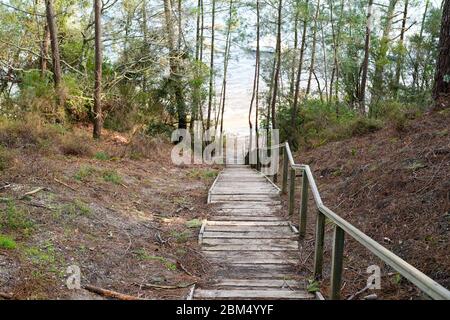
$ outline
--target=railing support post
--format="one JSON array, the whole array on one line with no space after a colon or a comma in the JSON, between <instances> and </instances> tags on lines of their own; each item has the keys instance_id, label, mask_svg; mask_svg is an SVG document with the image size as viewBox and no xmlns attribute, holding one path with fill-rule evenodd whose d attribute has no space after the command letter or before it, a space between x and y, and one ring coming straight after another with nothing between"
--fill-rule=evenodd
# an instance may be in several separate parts
<instances>
[{"instance_id":1,"label":"railing support post","mask_svg":"<svg viewBox=\"0 0 450 320\"><path fill-rule=\"evenodd\" d=\"M316 234L315 245L314 268L314 278L319 280L322 276L323 262L324 238L325 226L325 216L319 209L317 213L316 224Z\"/></svg>"},{"instance_id":2,"label":"railing support post","mask_svg":"<svg viewBox=\"0 0 450 320\"><path fill-rule=\"evenodd\" d=\"M343 263L343 258L345 231L336 225L334 231L334 237L332 257L331 274L331 287L330 298L333 300L340 300L340 294L342 277Z\"/></svg>"},{"instance_id":3,"label":"railing support post","mask_svg":"<svg viewBox=\"0 0 450 320\"><path fill-rule=\"evenodd\" d=\"M296 172L294 168L291 168L290 170L289 189L289 204L288 211L290 216L294 213L295 205L295 184Z\"/></svg>"},{"instance_id":4,"label":"railing support post","mask_svg":"<svg viewBox=\"0 0 450 320\"><path fill-rule=\"evenodd\" d=\"M288 170L288 165L289 161L287 153L286 148L283 148L283 167L282 186L282 194L286 194L287 190L287 186Z\"/></svg>"},{"instance_id":5,"label":"railing support post","mask_svg":"<svg viewBox=\"0 0 450 320\"><path fill-rule=\"evenodd\" d=\"M300 238L304 238L306 233L307 215L308 197L308 178L305 170L303 170L302 173L302 189L301 204L299 222L299 236Z\"/></svg>"}]
</instances>

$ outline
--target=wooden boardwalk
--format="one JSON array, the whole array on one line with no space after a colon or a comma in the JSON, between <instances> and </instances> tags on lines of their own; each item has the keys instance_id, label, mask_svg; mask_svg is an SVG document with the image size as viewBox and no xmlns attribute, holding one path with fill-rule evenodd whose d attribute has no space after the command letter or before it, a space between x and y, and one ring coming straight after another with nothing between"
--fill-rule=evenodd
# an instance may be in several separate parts
<instances>
[{"instance_id":1,"label":"wooden boardwalk","mask_svg":"<svg viewBox=\"0 0 450 320\"><path fill-rule=\"evenodd\" d=\"M293 227L275 213L281 208L280 190L263 175L247 166L241 165L228 165L219 175L210 191L208 202L215 204L216 214L203 225L199 238L203 253L213 266L213 282L195 289L192 299L314 299L315 296L305 291L305 285L296 269L299 256L297 235Z\"/></svg>"}]
</instances>

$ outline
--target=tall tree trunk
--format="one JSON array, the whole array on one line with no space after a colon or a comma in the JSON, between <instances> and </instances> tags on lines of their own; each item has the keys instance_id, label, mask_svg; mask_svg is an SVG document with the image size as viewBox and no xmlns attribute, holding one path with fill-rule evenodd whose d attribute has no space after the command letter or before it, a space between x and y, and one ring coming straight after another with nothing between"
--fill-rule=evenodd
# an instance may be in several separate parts
<instances>
[{"instance_id":1,"label":"tall tree trunk","mask_svg":"<svg viewBox=\"0 0 450 320\"><path fill-rule=\"evenodd\" d=\"M256 46L255 67L253 87L248 119L250 135L250 141L249 150L252 150L253 129L252 118L252 112L254 102L255 104L255 134L256 156L256 161L257 169L259 169L259 157L258 124L258 112L259 104L258 106L259 92L259 85L260 63L260 10L259 6L260 6L259 0L256 0L256 12L257 16L256 27Z\"/></svg>"},{"instance_id":2,"label":"tall tree trunk","mask_svg":"<svg viewBox=\"0 0 450 320\"><path fill-rule=\"evenodd\" d=\"M50 40L50 34L48 24L46 24L44 30L44 35L43 40L41 44L40 65L41 73L41 77L45 77L45 75L47 71L47 66L49 50Z\"/></svg>"},{"instance_id":3,"label":"tall tree trunk","mask_svg":"<svg viewBox=\"0 0 450 320\"><path fill-rule=\"evenodd\" d=\"M276 112L276 104L278 91L280 71L281 67L281 38L282 16L282 0L279 0L278 11L277 31L277 35L276 52L277 60L274 77L272 98L271 107L272 129L277 129Z\"/></svg>"},{"instance_id":4,"label":"tall tree trunk","mask_svg":"<svg viewBox=\"0 0 450 320\"><path fill-rule=\"evenodd\" d=\"M166 29L168 40L169 55L170 73L169 80L171 83L174 91L176 108L178 116L178 129L187 129L186 108L183 93L183 91L179 69L179 63L178 61L180 53L175 49L175 35L173 27L174 24L172 16L172 7L171 0L164 0L164 9Z\"/></svg>"},{"instance_id":5,"label":"tall tree trunk","mask_svg":"<svg viewBox=\"0 0 450 320\"><path fill-rule=\"evenodd\" d=\"M389 47L390 35L394 14L395 7L398 1L399 0L390 0L386 14L385 23L383 28L383 32L381 40L379 46L378 50L375 64L375 68L373 80L373 92L371 104L370 111L372 111L373 106L382 98L383 94L383 85L384 81L383 77L384 73L384 67L387 62L387 54Z\"/></svg>"},{"instance_id":6,"label":"tall tree trunk","mask_svg":"<svg viewBox=\"0 0 450 320\"><path fill-rule=\"evenodd\" d=\"M60 57L58 37L57 33L57 29L53 4L53 0L45 0L46 8L46 13L47 23L50 35L52 52L52 59L55 88L57 92L58 96L58 104L61 106L64 102L63 94L61 89L62 75Z\"/></svg>"},{"instance_id":7,"label":"tall tree trunk","mask_svg":"<svg viewBox=\"0 0 450 320\"><path fill-rule=\"evenodd\" d=\"M143 53L144 55L148 54L148 36L147 15L147 9L146 0L142 0L142 20L143 43L144 41L143 49ZM147 71L144 71L142 75L142 91L146 94L148 90L147 85L148 81L147 76ZM147 96L145 99L145 104L148 109L150 106L150 101Z\"/></svg>"},{"instance_id":8,"label":"tall tree trunk","mask_svg":"<svg viewBox=\"0 0 450 320\"><path fill-rule=\"evenodd\" d=\"M233 0L230 0L229 11L229 18L227 30L226 41L225 53L224 60L224 70L222 88L223 88L221 105L221 109L220 132L220 136L222 136L223 130L223 119L226 101L226 96L227 76L228 66L230 54L231 42L231 26L232 22L233 4Z\"/></svg>"},{"instance_id":9,"label":"tall tree trunk","mask_svg":"<svg viewBox=\"0 0 450 320\"><path fill-rule=\"evenodd\" d=\"M359 109L360 114L365 115L365 108L366 92L367 80L369 61L370 47L370 43L372 24L372 20L373 0L369 0L368 4L367 15L366 34L364 54L364 58L362 68L362 74L358 97Z\"/></svg>"},{"instance_id":10,"label":"tall tree trunk","mask_svg":"<svg viewBox=\"0 0 450 320\"><path fill-rule=\"evenodd\" d=\"M213 100L214 78L214 52L215 30L215 18L216 4L216 0L212 0L212 14L211 37L211 41L210 64L210 68L209 91L209 98L208 103L207 118L207 122L206 129L210 129L211 115Z\"/></svg>"},{"instance_id":11,"label":"tall tree trunk","mask_svg":"<svg viewBox=\"0 0 450 320\"><path fill-rule=\"evenodd\" d=\"M298 27L300 10L299 5L299 0L293 1L295 13L294 20L294 45L292 61L291 75L290 84L290 96L292 100L295 90L295 81L297 57L298 41Z\"/></svg>"},{"instance_id":12,"label":"tall tree trunk","mask_svg":"<svg viewBox=\"0 0 450 320\"><path fill-rule=\"evenodd\" d=\"M433 91L433 97L438 107L449 107L450 105L450 57L450 0L444 0L440 35L439 46L439 55L437 60L437 64L435 76L435 81Z\"/></svg>"},{"instance_id":13,"label":"tall tree trunk","mask_svg":"<svg viewBox=\"0 0 450 320\"><path fill-rule=\"evenodd\" d=\"M398 97L398 95L400 84L400 79L402 71L402 69L404 61L404 38L406 30L406 25L408 10L409 0L405 0L403 13L402 24L399 42L398 47L399 48L396 66L396 70L394 88L395 97Z\"/></svg>"},{"instance_id":14,"label":"tall tree trunk","mask_svg":"<svg viewBox=\"0 0 450 320\"><path fill-rule=\"evenodd\" d=\"M319 14L320 6L320 0L317 0L317 5L316 12L314 17L313 36L312 43L311 60L309 70L309 74L306 91L306 96L308 96L310 92L311 88L311 84L314 70L315 59L316 49L317 29L317 22Z\"/></svg>"},{"instance_id":15,"label":"tall tree trunk","mask_svg":"<svg viewBox=\"0 0 450 320\"><path fill-rule=\"evenodd\" d=\"M200 51L201 41L200 36L201 36L200 32L201 22L201 8L202 0L197 0L197 9L196 30L196 34L195 57L195 76L197 80L194 85L193 92L193 108L191 118L191 122L190 127L193 131L194 124L194 120L198 120L200 105L200 90L201 84L198 84L198 79L200 76Z\"/></svg>"},{"instance_id":16,"label":"tall tree trunk","mask_svg":"<svg viewBox=\"0 0 450 320\"><path fill-rule=\"evenodd\" d=\"M308 10L303 18L303 23L302 38L301 43L300 54L297 71L296 81L295 86L294 101L292 109L291 120L291 126L293 133L291 136L290 144L294 147L295 137L296 139L297 128L296 123L298 108L298 102L299 98L300 90L301 75L303 66L304 55L306 47L306 37L308 20L309 10ZM309 1L310 0L306 0L306 6L308 9Z\"/></svg>"},{"instance_id":17,"label":"tall tree trunk","mask_svg":"<svg viewBox=\"0 0 450 320\"><path fill-rule=\"evenodd\" d=\"M413 73L413 85L416 90L418 89L419 85L419 67L422 63L423 51L423 34L425 25L426 17L427 17L430 0L426 0L426 3L424 12L422 18L419 36L420 41L417 53L416 54L416 58L414 62Z\"/></svg>"},{"instance_id":18,"label":"tall tree trunk","mask_svg":"<svg viewBox=\"0 0 450 320\"><path fill-rule=\"evenodd\" d=\"M101 97L102 75L102 38L101 15L101 0L94 0L95 24L95 76L94 99L94 119L93 136L96 140L100 138L103 124Z\"/></svg>"}]
</instances>

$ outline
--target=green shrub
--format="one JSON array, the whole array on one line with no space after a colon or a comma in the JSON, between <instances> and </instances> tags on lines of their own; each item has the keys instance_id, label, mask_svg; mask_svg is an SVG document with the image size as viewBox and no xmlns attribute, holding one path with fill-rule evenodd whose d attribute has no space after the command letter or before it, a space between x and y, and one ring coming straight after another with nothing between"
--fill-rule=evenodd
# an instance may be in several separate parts
<instances>
[{"instance_id":1,"label":"green shrub","mask_svg":"<svg viewBox=\"0 0 450 320\"><path fill-rule=\"evenodd\" d=\"M89 156L92 152L92 151L89 145L82 137L73 134L64 136L61 142L60 148L61 152L65 155L80 156Z\"/></svg>"},{"instance_id":2,"label":"green shrub","mask_svg":"<svg viewBox=\"0 0 450 320\"><path fill-rule=\"evenodd\" d=\"M122 183L122 179L120 175L118 174L116 170L105 170L102 175L104 180L108 182L111 182L115 184L120 184Z\"/></svg>"},{"instance_id":3,"label":"green shrub","mask_svg":"<svg viewBox=\"0 0 450 320\"><path fill-rule=\"evenodd\" d=\"M20 230L26 233L33 226L33 222L29 218L27 212L21 209L16 207L15 203L12 201L8 201L5 209L0 216L0 225L12 230Z\"/></svg>"},{"instance_id":4,"label":"green shrub","mask_svg":"<svg viewBox=\"0 0 450 320\"><path fill-rule=\"evenodd\" d=\"M7 249L11 250L16 248L16 243L11 237L4 235L0 234L0 248Z\"/></svg>"},{"instance_id":5,"label":"green shrub","mask_svg":"<svg viewBox=\"0 0 450 320\"><path fill-rule=\"evenodd\" d=\"M3 147L0 144L0 172L7 169L10 165L13 159L12 152L7 149Z\"/></svg>"},{"instance_id":6,"label":"green shrub","mask_svg":"<svg viewBox=\"0 0 450 320\"><path fill-rule=\"evenodd\" d=\"M197 228L201 226L202 225L202 221L198 219L194 219L190 220L186 222L186 226L189 228Z\"/></svg>"},{"instance_id":7,"label":"green shrub","mask_svg":"<svg viewBox=\"0 0 450 320\"><path fill-rule=\"evenodd\" d=\"M96 153L95 152L94 158L98 160L105 161L107 161L111 159L111 157L105 152L101 151Z\"/></svg>"},{"instance_id":8,"label":"green shrub","mask_svg":"<svg viewBox=\"0 0 450 320\"><path fill-rule=\"evenodd\" d=\"M82 181L94 174L97 171L96 168L86 165L81 165L79 169L74 176L75 179L81 181Z\"/></svg>"},{"instance_id":9,"label":"green shrub","mask_svg":"<svg viewBox=\"0 0 450 320\"><path fill-rule=\"evenodd\" d=\"M357 135L364 135L366 134L375 132L379 130L383 127L383 122L379 120L370 118L362 117L357 117L357 118L351 121L348 128L349 128L349 132L352 136Z\"/></svg>"}]
</instances>

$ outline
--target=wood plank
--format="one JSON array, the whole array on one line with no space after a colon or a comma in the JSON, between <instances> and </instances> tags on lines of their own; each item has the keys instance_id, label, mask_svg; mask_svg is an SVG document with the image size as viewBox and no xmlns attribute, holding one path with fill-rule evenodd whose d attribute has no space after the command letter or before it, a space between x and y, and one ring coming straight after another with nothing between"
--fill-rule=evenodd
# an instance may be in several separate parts
<instances>
[{"instance_id":1,"label":"wood plank","mask_svg":"<svg viewBox=\"0 0 450 320\"><path fill-rule=\"evenodd\" d=\"M249 238L264 239L298 239L297 235L284 232L250 232L252 231L244 232L218 232L208 231L203 233L203 238L226 238L245 239Z\"/></svg>"},{"instance_id":2,"label":"wood plank","mask_svg":"<svg viewBox=\"0 0 450 320\"><path fill-rule=\"evenodd\" d=\"M290 224L286 221L207 221L206 226L287 226Z\"/></svg>"},{"instance_id":3,"label":"wood plank","mask_svg":"<svg viewBox=\"0 0 450 320\"><path fill-rule=\"evenodd\" d=\"M291 239L257 239L253 238L249 239L217 238L204 238L202 244L206 246L221 245L266 245L283 246L285 245L294 247L298 247L298 241Z\"/></svg>"},{"instance_id":4,"label":"wood plank","mask_svg":"<svg viewBox=\"0 0 450 320\"><path fill-rule=\"evenodd\" d=\"M233 226L213 225L205 226L205 232L215 231L222 232L278 232L291 233L292 235L292 229L288 226L237 226L235 225Z\"/></svg>"},{"instance_id":5,"label":"wood plank","mask_svg":"<svg viewBox=\"0 0 450 320\"><path fill-rule=\"evenodd\" d=\"M241 258L245 257L251 259L294 259L298 260L299 256L298 251L274 251L270 252L250 251L245 252L241 251L208 251L204 253L207 258L215 258L228 259L232 260L236 258Z\"/></svg>"},{"instance_id":6,"label":"wood plank","mask_svg":"<svg viewBox=\"0 0 450 320\"><path fill-rule=\"evenodd\" d=\"M212 299L210 298L245 299L274 299L272 298L281 299L313 299L315 296L305 291L279 290L272 289L262 290L250 290L246 289L242 290L211 290L197 289L194 294L194 298L205 298Z\"/></svg>"},{"instance_id":7,"label":"wood plank","mask_svg":"<svg viewBox=\"0 0 450 320\"><path fill-rule=\"evenodd\" d=\"M219 287L252 287L259 288L257 287L270 288L278 288L280 289L285 288L289 289L290 288L300 288L305 287L299 281L293 280L275 280L253 279L226 279L215 282L215 285Z\"/></svg>"},{"instance_id":8,"label":"wood plank","mask_svg":"<svg viewBox=\"0 0 450 320\"><path fill-rule=\"evenodd\" d=\"M243 245L237 244L239 245L218 245L202 246L202 250L207 251L282 251L286 250L298 251L298 245L286 244L278 245L274 244L268 245L255 245L247 244Z\"/></svg>"},{"instance_id":9,"label":"wood plank","mask_svg":"<svg viewBox=\"0 0 450 320\"><path fill-rule=\"evenodd\" d=\"M283 221L283 219L279 217L273 216L245 216L240 216L231 215L227 216L214 216L211 218L215 221Z\"/></svg>"},{"instance_id":10,"label":"wood plank","mask_svg":"<svg viewBox=\"0 0 450 320\"><path fill-rule=\"evenodd\" d=\"M213 262L218 264L227 265L231 264L236 265L245 264L264 265L268 264L291 265L296 265L298 262L298 260L292 259L263 259L265 258L259 259L242 257L236 258L232 258L226 257L225 259L216 257L212 257L208 258L208 262Z\"/></svg>"}]
</instances>

